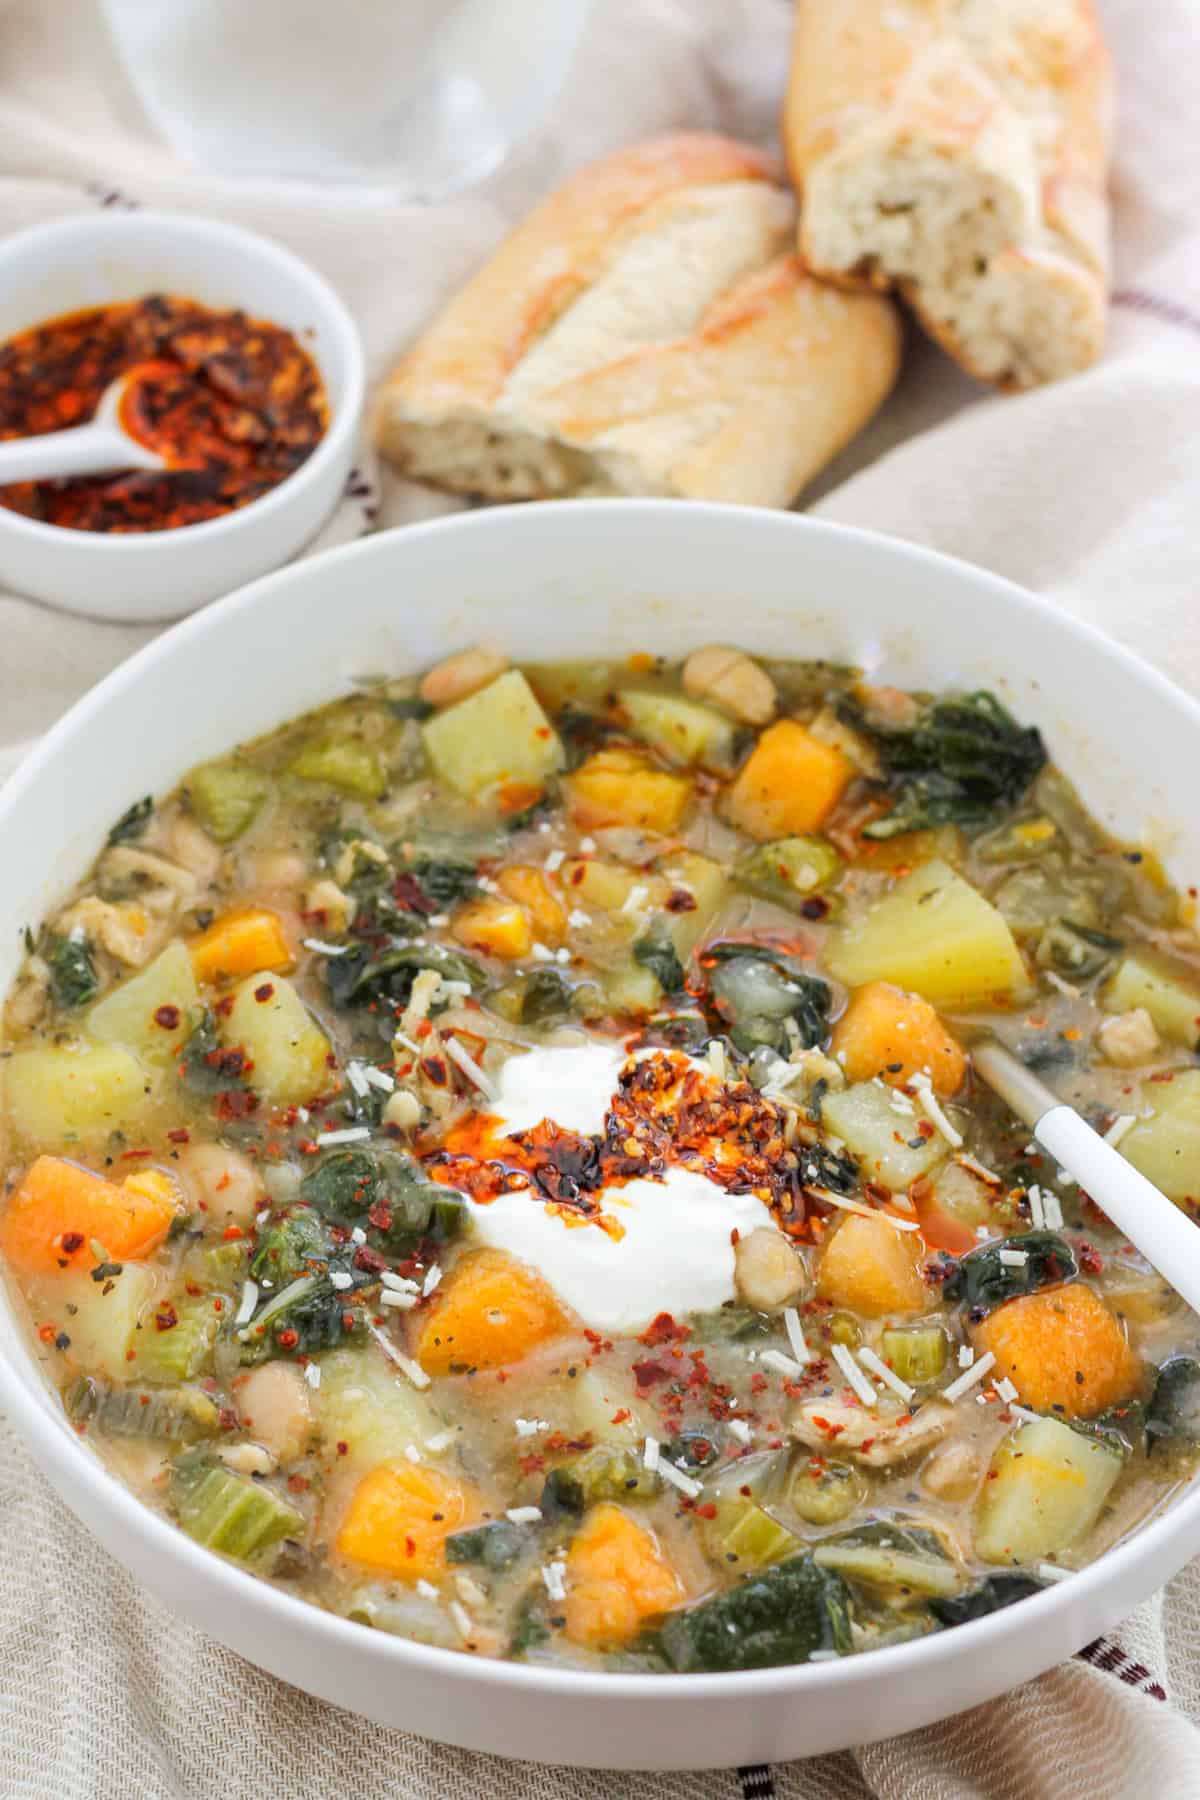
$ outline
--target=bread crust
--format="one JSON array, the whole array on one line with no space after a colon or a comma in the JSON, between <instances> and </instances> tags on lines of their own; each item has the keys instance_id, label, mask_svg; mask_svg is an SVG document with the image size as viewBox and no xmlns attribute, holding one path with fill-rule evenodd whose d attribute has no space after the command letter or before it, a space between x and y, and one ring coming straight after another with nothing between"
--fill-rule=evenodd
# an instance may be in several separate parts
<instances>
[{"instance_id":1,"label":"bread crust","mask_svg":"<svg viewBox=\"0 0 1200 1800\"><path fill-rule=\"evenodd\" d=\"M782 125L789 168L802 199L801 250L811 268L828 280L900 291L935 337L972 373L1003 387L1025 387L1084 368L1102 352L1108 284L1108 169L1113 94L1110 59L1090 0L798 0L791 72Z\"/></svg>"},{"instance_id":2,"label":"bread crust","mask_svg":"<svg viewBox=\"0 0 1200 1800\"><path fill-rule=\"evenodd\" d=\"M382 386L373 423L380 448L405 474L443 487L498 498L629 492L783 505L858 431L889 391L899 366L900 328L890 302L872 295L838 293L813 280L794 249L795 209L772 161L753 148L719 137L688 133L625 149L577 173L535 210L453 298Z\"/></svg>"}]
</instances>

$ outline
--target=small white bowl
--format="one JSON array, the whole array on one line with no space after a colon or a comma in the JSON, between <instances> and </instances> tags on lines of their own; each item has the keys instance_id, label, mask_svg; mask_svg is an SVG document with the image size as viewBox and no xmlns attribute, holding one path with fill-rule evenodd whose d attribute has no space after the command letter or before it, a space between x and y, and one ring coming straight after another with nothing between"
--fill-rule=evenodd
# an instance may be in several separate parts
<instances>
[{"instance_id":1,"label":"small white bowl","mask_svg":"<svg viewBox=\"0 0 1200 1800\"><path fill-rule=\"evenodd\" d=\"M293 331L315 359L327 389L330 415L328 429L309 458L280 484L239 510L179 529L123 535L68 529L36 521L0 506L0 585L72 612L125 621L158 621L178 618L230 589L280 565L318 532L338 503L354 456L364 397L364 360L359 334L344 304L321 275L272 240L213 219L144 211L73 216L11 236L0 245L0 340L63 313L137 298L153 292L183 295L215 308L237 307Z\"/></svg>"}]
</instances>

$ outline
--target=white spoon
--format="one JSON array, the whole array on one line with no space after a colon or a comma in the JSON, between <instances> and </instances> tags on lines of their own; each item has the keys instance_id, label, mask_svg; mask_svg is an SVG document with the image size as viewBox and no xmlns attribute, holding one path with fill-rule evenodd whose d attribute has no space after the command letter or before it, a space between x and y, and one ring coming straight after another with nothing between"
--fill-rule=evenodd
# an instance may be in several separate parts
<instances>
[{"instance_id":1,"label":"white spoon","mask_svg":"<svg viewBox=\"0 0 1200 1800\"><path fill-rule=\"evenodd\" d=\"M122 401L127 387L141 375L140 369L135 368L116 378L104 391L92 420L83 426L0 442L0 485L23 482L120 471L128 469L161 470L167 467L166 461L127 432L121 420Z\"/></svg>"},{"instance_id":2,"label":"white spoon","mask_svg":"<svg viewBox=\"0 0 1200 1800\"><path fill-rule=\"evenodd\" d=\"M1061 1167L1071 1174L1113 1223L1196 1313L1200 1313L1200 1233L1195 1224L1113 1147L994 1038L984 1038L970 1047L973 1065L983 1079L1032 1131L1035 1139Z\"/></svg>"}]
</instances>

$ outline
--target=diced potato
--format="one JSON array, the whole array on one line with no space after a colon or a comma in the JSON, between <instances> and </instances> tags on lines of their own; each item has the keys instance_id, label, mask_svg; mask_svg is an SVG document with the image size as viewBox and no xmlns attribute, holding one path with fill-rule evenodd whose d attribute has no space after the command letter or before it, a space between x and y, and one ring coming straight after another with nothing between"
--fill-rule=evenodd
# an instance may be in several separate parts
<instances>
[{"instance_id":1,"label":"diced potato","mask_svg":"<svg viewBox=\"0 0 1200 1800\"><path fill-rule=\"evenodd\" d=\"M1173 1202L1194 1211L1200 1207L1200 1069L1176 1070L1169 1081L1144 1086L1143 1096L1153 1096L1154 1111L1149 1118L1141 1120L1125 1133L1118 1146L1122 1155Z\"/></svg>"},{"instance_id":2,"label":"diced potato","mask_svg":"<svg viewBox=\"0 0 1200 1800\"><path fill-rule=\"evenodd\" d=\"M335 1542L338 1555L405 1581L437 1579L445 1572L445 1538L480 1516L479 1498L460 1480L431 1467L400 1458L382 1464L363 1477L353 1495Z\"/></svg>"},{"instance_id":3,"label":"diced potato","mask_svg":"<svg viewBox=\"0 0 1200 1800\"><path fill-rule=\"evenodd\" d=\"M992 1564L1030 1564L1058 1553L1083 1537L1094 1526L1122 1469L1122 1458L1112 1449L1051 1417L1020 1425L1000 1444L979 1494L975 1516L974 1541L977 1557Z\"/></svg>"},{"instance_id":4,"label":"diced potato","mask_svg":"<svg viewBox=\"0 0 1200 1800\"><path fill-rule=\"evenodd\" d=\"M481 689L425 722L422 731L427 753L438 776L463 796L474 800L503 789L529 789L540 793L548 777L563 766L563 747L520 670L509 670Z\"/></svg>"},{"instance_id":5,"label":"diced potato","mask_svg":"<svg viewBox=\"0 0 1200 1800\"><path fill-rule=\"evenodd\" d=\"M822 1121L828 1131L843 1140L860 1165L867 1180L877 1181L894 1191L908 1188L918 1177L929 1173L948 1153L950 1147L940 1132L923 1135L928 1126L922 1115L914 1111L899 1112L894 1105L891 1092L879 1082L860 1082L839 1092L825 1094L822 1103Z\"/></svg>"},{"instance_id":6,"label":"diced potato","mask_svg":"<svg viewBox=\"0 0 1200 1800\"><path fill-rule=\"evenodd\" d=\"M662 1002L663 988L651 970L631 959L614 966L606 973L604 987L611 1010L616 1014L640 1015L654 1010Z\"/></svg>"},{"instance_id":7,"label":"diced potato","mask_svg":"<svg viewBox=\"0 0 1200 1800\"><path fill-rule=\"evenodd\" d=\"M1148 949L1139 949L1122 960L1102 996L1104 1008L1117 1014L1143 1008L1158 1030L1168 1039L1194 1049L1200 1046L1200 989L1189 971L1174 966L1165 958Z\"/></svg>"},{"instance_id":8,"label":"diced potato","mask_svg":"<svg viewBox=\"0 0 1200 1800\"><path fill-rule=\"evenodd\" d=\"M936 858L913 870L861 917L837 933L827 962L833 975L850 987L881 979L916 992L937 1006L963 1009L988 1006L1011 999L1028 988L1025 969L1014 937L1000 913L946 863Z\"/></svg>"},{"instance_id":9,"label":"diced potato","mask_svg":"<svg viewBox=\"0 0 1200 1800\"><path fill-rule=\"evenodd\" d=\"M233 992L231 1009L220 1020L220 1034L225 1045L244 1049L250 1062L249 1079L252 1087L272 1105L299 1104L320 1094L330 1082L330 1043L310 1016L294 986L280 975L248 976Z\"/></svg>"},{"instance_id":10,"label":"diced potato","mask_svg":"<svg viewBox=\"0 0 1200 1800\"><path fill-rule=\"evenodd\" d=\"M16 1052L1 1066L6 1108L15 1134L22 1143L41 1150L66 1150L101 1146L114 1130L135 1136L153 1101L153 1080L146 1068L126 1049L115 1044L76 1043L39 1046Z\"/></svg>"},{"instance_id":11,"label":"diced potato","mask_svg":"<svg viewBox=\"0 0 1200 1800\"><path fill-rule=\"evenodd\" d=\"M169 1062L175 1056L191 1028L190 1010L198 1004L198 990L191 959L184 945L176 939L143 970L118 985L91 1008L85 1020L88 1033L96 1041L121 1044L149 1063Z\"/></svg>"},{"instance_id":12,"label":"diced potato","mask_svg":"<svg viewBox=\"0 0 1200 1800\"><path fill-rule=\"evenodd\" d=\"M656 865L657 872L666 880L670 891L691 893L696 905L689 910L673 911L670 905L670 892L657 904L663 909L669 935L680 961L685 964L696 946L706 934L727 897L728 885L724 869L714 860L694 852L684 852L661 859Z\"/></svg>"},{"instance_id":13,"label":"diced potato","mask_svg":"<svg viewBox=\"0 0 1200 1800\"><path fill-rule=\"evenodd\" d=\"M595 752L567 781L572 818L584 829L600 829L612 826L624 826L668 836L678 829L693 789L689 778L662 770L634 750L613 749Z\"/></svg>"},{"instance_id":14,"label":"diced potato","mask_svg":"<svg viewBox=\"0 0 1200 1800\"><path fill-rule=\"evenodd\" d=\"M241 907L220 916L188 946L196 980L207 982L290 967L294 960L277 914L263 907Z\"/></svg>"},{"instance_id":15,"label":"diced potato","mask_svg":"<svg viewBox=\"0 0 1200 1800\"><path fill-rule=\"evenodd\" d=\"M664 877L617 863L591 858L571 858L564 863L560 871L560 885L568 906L597 914L620 914L636 888L645 889L645 897L638 912L663 910L671 885ZM629 916L631 932L635 924L631 910Z\"/></svg>"},{"instance_id":16,"label":"diced potato","mask_svg":"<svg viewBox=\"0 0 1200 1800\"><path fill-rule=\"evenodd\" d=\"M891 1086L904 1086L917 1072L926 1071L936 1092L950 1096L961 1086L966 1072L966 1054L943 1024L933 1007L919 996L908 994L886 982L875 980L856 990L832 1035L831 1052L842 1065L850 1082L869 1081L878 1076Z\"/></svg>"},{"instance_id":17,"label":"diced potato","mask_svg":"<svg viewBox=\"0 0 1200 1800\"><path fill-rule=\"evenodd\" d=\"M566 1636L573 1642L600 1648L620 1647L636 1638L644 1620L677 1608L686 1597L683 1584L664 1556L653 1532L611 1501L594 1506L571 1544L567 1559L567 1597L563 1605Z\"/></svg>"},{"instance_id":18,"label":"diced potato","mask_svg":"<svg viewBox=\"0 0 1200 1800\"><path fill-rule=\"evenodd\" d=\"M442 1430L442 1421L426 1393L418 1391L379 1351L375 1345L327 1352L321 1359L321 1384L313 1396L327 1455L332 1459L335 1443L347 1444L345 1456L338 1456L339 1464L346 1460L365 1469L385 1460L403 1456L410 1445L421 1450L427 1439Z\"/></svg>"},{"instance_id":19,"label":"diced potato","mask_svg":"<svg viewBox=\"0 0 1200 1800\"><path fill-rule=\"evenodd\" d=\"M656 1416L654 1408L639 1398L631 1377L623 1380L615 1368L604 1363L590 1369L580 1369L577 1377L562 1394L562 1402L569 1408L564 1426L570 1437L581 1437L588 1433L598 1443L640 1443L648 1432L654 1434Z\"/></svg>"},{"instance_id":20,"label":"diced potato","mask_svg":"<svg viewBox=\"0 0 1200 1800\"><path fill-rule=\"evenodd\" d=\"M857 771L836 746L821 741L794 720L783 719L766 728L728 792L725 811L733 825L762 841L818 831Z\"/></svg>"},{"instance_id":21,"label":"diced potato","mask_svg":"<svg viewBox=\"0 0 1200 1800\"><path fill-rule=\"evenodd\" d=\"M734 729L729 719L708 706L667 693L621 688L617 696L633 734L670 761L681 764L727 767L732 760Z\"/></svg>"},{"instance_id":22,"label":"diced potato","mask_svg":"<svg viewBox=\"0 0 1200 1800\"><path fill-rule=\"evenodd\" d=\"M824 1246L817 1265L816 1285L818 1294L835 1305L867 1317L918 1313L929 1307L929 1294L921 1273L923 1246L919 1233L900 1231L883 1219L852 1213L845 1215Z\"/></svg>"},{"instance_id":23,"label":"diced potato","mask_svg":"<svg viewBox=\"0 0 1200 1800\"><path fill-rule=\"evenodd\" d=\"M529 956L535 938L529 914L515 901L485 896L462 907L455 915L451 929L455 938L466 947L507 960L516 960Z\"/></svg>"},{"instance_id":24,"label":"diced potato","mask_svg":"<svg viewBox=\"0 0 1200 1800\"><path fill-rule=\"evenodd\" d=\"M1127 1401L1140 1385L1142 1366L1115 1314L1092 1289L1079 1282L1014 1298L990 1313L974 1332L976 1348L995 1354L997 1378L1006 1377L1015 1384L1020 1402L1034 1409L1068 1418L1095 1416Z\"/></svg>"},{"instance_id":25,"label":"diced potato","mask_svg":"<svg viewBox=\"0 0 1200 1800\"><path fill-rule=\"evenodd\" d=\"M288 772L304 780L325 783L352 797L368 801L381 798L387 789L387 769L377 751L352 739L334 739L304 746L288 765Z\"/></svg>"},{"instance_id":26,"label":"diced potato","mask_svg":"<svg viewBox=\"0 0 1200 1800\"><path fill-rule=\"evenodd\" d=\"M444 1375L457 1368L490 1369L518 1361L538 1344L564 1332L568 1322L552 1290L537 1272L496 1249L480 1249L462 1258L440 1287L430 1308L424 1314L415 1352L420 1363L431 1375Z\"/></svg>"},{"instance_id":27,"label":"diced potato","mask_svg":"<svg viewBox=\"0 0 1200 1800\"><path fill-rule=\"evenodd\" d=\"M68 1368L117 1382L129 1381L136 1374L137 1346L146 1332L155 1333L153 1314L160 1279L156 1271L141 1262L123 1262L120 1273L98 1283L92 1280L90 1269L77 1269L42 1287L49 1303L41 1312L35 1309L36 1322L51 1322L66 1332L71 1341L65 1354Z\"/></svg>"},{"instance_id":28,"label":"diced potato","mask_svg":"<svg viewBox=\"0 0 1200 1800\"><path fill-rule=\"evenodd\" d=\"M567 928L565 911L553 893L542 870L534 865L511 865L498 872L495 879L501 893L522 906L530 916L537 939L552 949L563 944Z\"/></svg>"}]
</instances>

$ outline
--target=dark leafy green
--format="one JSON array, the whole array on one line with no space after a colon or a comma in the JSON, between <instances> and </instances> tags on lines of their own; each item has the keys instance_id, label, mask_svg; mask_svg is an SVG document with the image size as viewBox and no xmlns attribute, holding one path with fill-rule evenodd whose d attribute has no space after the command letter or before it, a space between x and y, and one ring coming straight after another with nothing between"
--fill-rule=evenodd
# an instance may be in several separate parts
<instances>
[{"instance_id":1,"label":"dark leafy green","mask_svg":"<svg viewBox=\"0 0 1200 1800\"><path fill-rule=\"evenodd\" d=\"M634 944L632 953L635 961L653 974L666 994L675 994L684 986L684 970L666 928L658 922L649 932Z\"/></svg>"},{"instance_id":2,"label":"dark leafy green","mask_svg":"<svg viewBox=\"0 0 1200 1800\"><path fill-rule=\"evenodd\" d=\"M116 822L111 828L107 837L107 844L111 846L138 838L143 834L154 810L153 798L148 795L133 804Z\"/></svg>"},{"instance_id":3,"label":"dark leafy green","mask_svg":"<svg viewBox=\"0 0 1200 1800\"><path fill-rule=\"evenodd\" d=\"M1067 1241L1053 1232L1040 1231L1027 1233L983 1246L966 1254L948 1276L943 1290L947 1298L958 1301L976 1318L1013 1298L1034 1292L1043 1287L1072 1280L1078 1275L1078 1265L1073 1251ZM1027 1260L1018 1266L1000 1260L1000 1251L1024 1251Z\"/></svg>"},{"instance_id":4,"label":"dark leafy green","mask_svg":"<svg viewBox=\"0 0 1200 1800\"><path fill-rule=\"evenodd\" d=\"M51 991L57 1006L71 1011L86 1004L99 992L99 979L90 947L86 939L75 940L66 936L50 935L41 945L41 954L49 969Z\"/></svg>"},{"instance_id":5,"label":"dark leafy green","mask_svg":"<svg viewBox=\"0 0 1200 1800\"><path fill-rule=\"evenodd\" d=\"M469 957L435 944L417 946L392 940L378 948L361 942L343 956L327 960L324 973L331 1000L339 1008L367 1005L371 1002L386 1002L399 1010L408 1004L416 978L424 970L435 970L449 980L467 983L474 992L480 992L488 985L482 970Z\"/></svg>"},{"instance_id":6,"label":"dark leafy green","mask_svg":"<svg viewBox=\"0 0 1200 1800\"><path fill-rule=\"evenodd\" d=\"M547 1476L539 1503L545 1517L579 1516L590 1506L602 1501L633 1501L649 1498L661 1491L662 1481L656 1472L646 1469L640 1456L631 1448L601 1444L556 1467Z\"/></svg>"},{"instance_id":7,"label":"dark leafy green","mask_svg":"<svg viewBox=\"0 0 1200 1800\"><path fill-rule=\"evenodd\" d=\"M1146 1416L1146 1434L1152 1449L1171 1441L1191 1443L1200 1442L1200 1360L1188 1354L1177 1354L1168 1358L1159 1368Z\"/></svg>"},{"instance_id":8,"label":"dark leafy green","mask_svg":"<svg viewBox=\"0 0 1200 1800\"><path fill-rule=\"evenodd\" d=\"M476 1564L497 1573L519 1561L530 1549L534 1542L534 1534L530 1527L505 1519L494 1519L484 1524L453 1533L445 1541L446 1558L452 1564Z\"/></svg>"},{"instance_id":9,"label":"dark leafy green","mask_svg":"<svg viewBox=\"0 0 1200 1800\"><path fill-rule=\"evenodd\" d=\"M317 1213L310 1206L296 1205L273 1215L265 1224L258 1235L256 1251L250 1264L250 1275L257 1282L267 1282L276 1292L302 1275L325 1265L329 1253L324 1231Z\"/></svg>"},{"instance_id":10,"label":"dark leafy green","mask_svg":"<svg viewBox=\"0 0 1200 1800\"><path fill-rule=\"evenodd\" d=\"M827 1033L832 994L827 982L806 972L796 959L770 946L754 943L722 942L706 946L702 960L707 970L708 992L714 1011L727 1024L731 1041L744 1054L763 1044L785 1055L793 1045L792 1026L800 1047L811 1048L821 1044Z\"/></svg>"},{"instance_id":11,"label":"dark leafy green","mask_svg":"<svg viewBox=\"0 0 1200 1800\"><path fill-rule=\"evenodd\" d=\"M544 1025L571 1015L574 1002L574 990L572 985L559 970L548 967L541 967L530 972L525 978L521 1000L520 1015L522 1023L537 1026Z\"/></svg>"},{"instance_id":12,"label":"dark leafy green","mask_svg":"<svg viewBox=\"0 0 1200 1800\"><path fill-rule=\"evenodd\" d=\"M929 1610L944 1627L957 1626L988 1615L1041 1591L1044 1584L1029 1574L1019 1571L1005 1571L990 1575L976 1586L962 1593L951 1596L932 1596L928 1601Z\"/></svg>"},{"instance_id":13,"label":"dark leafy green","mask_svg":"<svg viewBox=\"0 0 1200 1800\"><path fill-rule=\"evenodd\" d=\"M223 1047L212 1013L207 1009L199 1009L195 1014L192 1029L183 1046L178 1062L179 1077L186 1089L197 1096L211 1098L216 1095L245 1085L245 1055L240 1049Z\"/></svg>"},{"instance_id":14,"label":"dark leafy green","mask_svg":"<svg viewBox=\"0 0 1200 1800\"><path fill-rule=\"evenodd\" d=\"M396 1257L411 1253L422 1240L447 1241L458 1233L463 1220L461 1197L455 1190L427 1180L413 1159L398 1151L354 1149L330 1153L301 1182L301 1196L324 1219L347 1227L365 1226L368 1243Z\"/></svg>"},{"instance_id":15,"label":"dark leafy green","mask_svg":"<svg viewBox=\"0 0 1200 1800\"><path fill-rule=\"evenodd\" d=\"M977 691L969 694L944 696L926 704L912 726L883 726L870 720L859 703L848 695L838 702L839 716L873 741L887 775L894 800L889 814L864 828L867 837L888 838L903 832L949 824L980 826L1019 801L1048 759L1041 736L1036 727L1021 727L991 692Z\"/></svg>"},{"instance_id":16,"label":"dark leafy green","mask_svg":"<svg viewBox=\"0 0 1200 1800\"><path fill-rule=\"evenodd\" d=\"M804 1662L817 1650L833 1650L843 1655L852 1649L849 1591L841 1577L818 1567L806 1553L778 1564L737 1587L667 1617L657 1640L669 1665L678 1672L733 1671Z\"/></svg>"}]
</instances>

